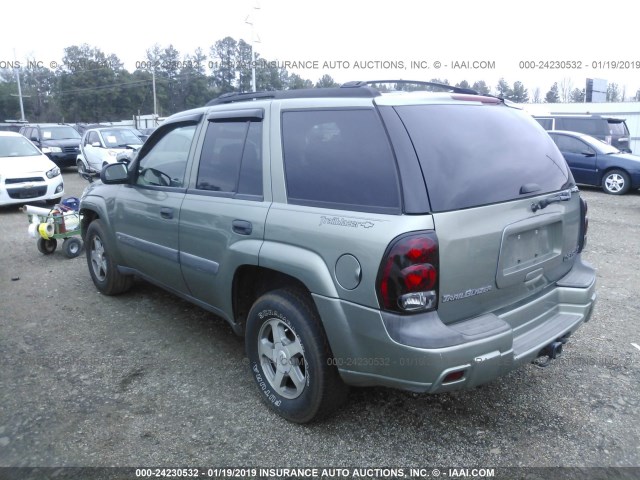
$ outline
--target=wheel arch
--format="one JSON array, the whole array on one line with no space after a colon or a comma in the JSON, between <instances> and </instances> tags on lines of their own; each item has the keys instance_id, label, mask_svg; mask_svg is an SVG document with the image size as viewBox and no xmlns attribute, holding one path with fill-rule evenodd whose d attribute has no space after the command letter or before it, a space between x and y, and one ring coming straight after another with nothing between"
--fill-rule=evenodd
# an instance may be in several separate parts
<instances>
[{"instance_id":1,"label":"wheel arch","mask_svg":"<svg viewBox=\"0 0 640 480\"><path fill-rule=\"evenodd\" d=\"M300 279L286 273L257 265L241 265L236 269L232 283L232 300L233 316L238 327L238 333L244 333L247 316L252 306L259 297L271 291L286 288L295 290L308 297L316 311L317 310L309 289Z\"/></svg>"}]
</instances>

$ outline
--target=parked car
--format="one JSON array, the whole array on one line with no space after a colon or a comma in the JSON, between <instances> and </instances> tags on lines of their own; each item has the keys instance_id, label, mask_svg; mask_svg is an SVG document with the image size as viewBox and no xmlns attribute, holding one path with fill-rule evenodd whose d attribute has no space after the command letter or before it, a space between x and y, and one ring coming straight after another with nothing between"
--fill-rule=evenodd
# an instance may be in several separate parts
<instances>
[{"instance_id":1,"label":"parked car","mask_svg":"<svg viewBox=\"0 0 640 480\"><path fill-rule=\"evenodd\" d=\"M352 82L336 88L224 95L203 107L173 115L155 131L130 164L107 165L81 196L82 227L90 276L99 292L112 296L131 288L134 276L148 280L224 318L244 340L251 375L264 402L285 419L303 423L328 414L345 399L346 386L383 386L432 393L475 387L540 357L557 358L569 336L590 318L595 300L595 270L581 259L587 229L586 208L567 165L552 140L529 115L495 97L481 96L470 90L442 85L446 92L405 92L386 95L362 82Z\"/></svg>"},{"instance_id":2,"label":"parked car","mask_svg":"<svg viewBox=\"0 0 640 480\"><path fill-rule=\"evenodd\" d=\"M21 204L33 201L45 201L51 204L58 202L64 194L63 180L59 167L55 164L36 147L24 136L16 132L0 131L0 205Z\"/></svg>"},{"instance_id":3,"label":"parked car","mask_svg":"<svg viewBox=\"0 0 640 480\"><path fill-rule=\"evenodd\" d=\"M140 133L140 138L144 141L155 131L157 127L153 127L155 128L148 128L138 129L138 130Z\"/></svg>"},{"instance_id":4,"label":"parked car","mask_svg":"<svg viewBox=\"0 0 640 480\"><path fill-rule=\"evenodd\" d=\"M19 132L22 127L23 126L24 126L26 122L21 121L17 120L5 120L4 122L0 123L0 131L8 131Z\"/></svg>"},{"instance_id":5,"label":"parked car","mask_svg":"<svg viewBox=\"0 0 640 480\"><path fill-rule=\"evenodd\" d=\"M555 131L548 133L556 144L567 162L577 183L602 187L606 193L618 195L624 194L630 190L640 188L640 156L624 153L614 147L588 135L575 132Z\"/></svg>"},{"instance_id":6,"label":"parked car","mask_svg":"<svg viewBox=\"0 0 640 480\"><path fill-rule=\"evenodd\" d=\"M30 140L46 155L61 168L75 165L77 156L79 152L80 136L72 126L64 124L31 124L22 127L19 132Z\"/></svg>"},{"instance_id":7,"label":"parked car","mask_svg":"<svg viewBox=\"0 0 640 480\"><path fill-rule=\"evenodd\" d=\"M617 148L617 149L631 153L630 144L629 132L624 119L600 116L601 115L538 115L533 117L542 125L545 130L550 131L560 130L565 131L573 131L583 133L589 135Z\"/></svg>"},{"instance_id":8,"label":"parked car","mask_svg":"<svg viewBox=\"0 0 640 480\"><path fill-rule=\"evenodd\" d=\"M135 130L129 127L100 127L86 130L82 137L81 146L81 151L76 160L78 171L81 174L85 172L99 172L105 165L118 162L117 158L119 154L132 152L140 147L142 143Z\"/></svg>"}]
</instances>

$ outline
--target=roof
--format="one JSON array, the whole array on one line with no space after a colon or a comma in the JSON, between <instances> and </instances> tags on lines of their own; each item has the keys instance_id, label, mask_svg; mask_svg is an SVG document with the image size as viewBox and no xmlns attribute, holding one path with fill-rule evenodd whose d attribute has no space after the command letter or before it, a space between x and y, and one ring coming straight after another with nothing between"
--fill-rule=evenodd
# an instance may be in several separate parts
<instances>
[{"instance_id":1,"label":"roof","mask_svg":"<svg viewBox=\"0 0 640 480\"><path fill-rule=\"evenodd\" d=\"M232 92L221 95L206 104L208 106L264 99L320 98L374 98L383 94L387 90L381 90L374 87L383 84L391 84L395 86L399 85L417 85L423 87L435 88L459 94L478 95L477 91L470 89L432 82L416 81L398 79L394 80L353 81L345 83L339 87L327 88L316 88L252 92L244 93Z\"/></svg>"}]
</instances>

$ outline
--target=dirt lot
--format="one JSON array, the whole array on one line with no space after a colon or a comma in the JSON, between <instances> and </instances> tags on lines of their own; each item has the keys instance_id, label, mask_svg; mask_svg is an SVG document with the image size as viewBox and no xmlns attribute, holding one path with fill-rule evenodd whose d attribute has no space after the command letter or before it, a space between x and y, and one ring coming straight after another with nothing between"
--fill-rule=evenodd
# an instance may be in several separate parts
<instances>
[{"instance_id":1,"label":"dirt lot","mask_svg":"<svg viewBox=\"0 0 640 480\"><path fill-rule=\"evenodd\" d=\"M225 322L146 283L138 282L132 291L117 298L99 295L91 282L84 256L69 260L59 250L46 258L37 251L35 241L27 236L27 218L14 207L0 209L0 460L0 466L350 466L640 466L640 373L640 348L639 314L640 258L640 192L620 197L609 196L596 189L582 189L590 208L590 230L586 258L598 267L599 299L593 318L572 339L561 358L545 369L530 365L492 383L471 391L431 396L374 388L352 390L348 403L330 420L304 427L285 422L264 407L248 373L241 339L235 337ZM65 175L66 194L79 196L86 183L69 170Z\"/></svg>"}]
</instances>

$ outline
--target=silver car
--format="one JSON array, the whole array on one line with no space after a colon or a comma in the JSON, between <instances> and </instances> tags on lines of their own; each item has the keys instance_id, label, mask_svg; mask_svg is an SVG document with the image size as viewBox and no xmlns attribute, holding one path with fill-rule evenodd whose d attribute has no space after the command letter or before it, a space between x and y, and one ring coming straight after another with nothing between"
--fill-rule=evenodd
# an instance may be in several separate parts
<instances>
[{"instance_id":1,"label":"silver car","mask_svg":"<svg viewBox=\"0 0 640 480\"><path fill-rule=\"evenodd\" d=\"M527 114L495 98L447 85L445 92L400 92L387 95L363 82L351 82L339 88L224 95L204 107L173 115L148 139L131 165L108 165L83 194L81 205L89 271L98 291L114 295L131 288L133 276L146 279L226 319L237 334L244 336L250 371L262 400L285 419L302 423L328 415L345 399L347 386L386 386L417 392L435 393L478 386L540 357L556 359L571 334L591 316L596 298L594 269L580 258L587 232L587 210L564 159L545 131Z\"/></svg>"}]
</instances>

